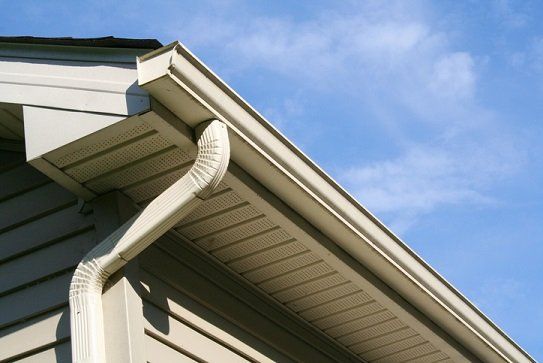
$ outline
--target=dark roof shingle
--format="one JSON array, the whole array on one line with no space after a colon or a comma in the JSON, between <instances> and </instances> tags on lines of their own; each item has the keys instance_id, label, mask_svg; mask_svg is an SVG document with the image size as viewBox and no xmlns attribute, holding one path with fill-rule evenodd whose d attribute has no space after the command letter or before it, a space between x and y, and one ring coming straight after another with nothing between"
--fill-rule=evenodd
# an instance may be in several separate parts
<instances>
[{"instance_id":1,"label":"dark roof shingle","mask_svg":"<svg viewBox=\"0 0 543 363\"><path fill-rule=\"evenodd\" d=\"M91 47L118 48L149 49L153 50L162 47L162 45L157 39L142 39L118 38L111 36L95 38L83 38L61 37L52 38L44 37L22 36L0 36L0 42L7 43L35 44L46 45L74 46Z\"/></svg>"}]
</instances>

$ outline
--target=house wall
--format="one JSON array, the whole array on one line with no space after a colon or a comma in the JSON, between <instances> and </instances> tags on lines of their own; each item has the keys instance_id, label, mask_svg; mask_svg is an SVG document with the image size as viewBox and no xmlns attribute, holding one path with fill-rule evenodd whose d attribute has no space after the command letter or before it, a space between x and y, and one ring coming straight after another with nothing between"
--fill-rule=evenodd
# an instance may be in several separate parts
<instances>
[{"instance_id":1,"label":"house wall","mask_svg":"<svg viewBox=\"0 0 543 363\"><path fill-rule=\"evenodd\" d=\"M151 362L176 361L201 362L245 362L252 361L265 362L278 361L287 362L291 360L212 310L214 304L229 303L220 299L221 294L212 291L218 287L205 286L206 282L186 265L180 263L169 253L156 246L150 248L140 260L143 265L140 274L142 287L144 327L145 336L144 340L146 361ZM192 286L199 285L200 290L199 297L184 288L189 278ZM217 296L203 303L196 300L210 293Z\"/></svg>"},{"instance_id":2,"label":"house wall","mask_svg":"<svg viewBox=\"0 0 543 363\"><path fill-rule=\"evenodd\" d=\"M199 361L220 362L275 361L288 362L295 361L294 357L308 349L302 340L291 335L286 331L287 327L280 327L265 315L269 307L263 300L259 305L250 306L244 298L251 299L247 292L233 280L228 278L228 271L217 269L207 256L199 253L186 242L166 235L141 254L138 259L140 266L139 276L142 287L142 293L146 357L148 362L161 362L163 357L178 357L174 361ZM314 349L312 353L322 361L330 360Z\"/></svg>"},{"instance_id":3,"label":"house wall","mask_svg":"<svg viewBox=\"0 0 543 363\"><path fill-rule=\"evenodd\" d=\"M0 361L49 362L70 362L68 298L68 287L75 266L95 243L92 213L82 214L79 210L76 197L50 180L25 162L25 154L0 150Z\"/></svg>"},{"instance_id":4,"label":"house wall","mask_svg":"<svg viewBox=\"0 0 543 363\"><path fill-rule=\"evenodd\" d=\"M281 307L253 289L190 242L170 234L163 237L120 272L111 278L104 291L104 309L106 332L106 352L110 361L131 355L131 362L199 361L234 362L298 361L304 357L314 361L324 362L335 360L291 330L296 323L287 317ZM99 198L90 205L83 206L77 198L26 163L24 153L0 150L0 362L71 362L68 299L69 283L76 265L92 247L134 213L130 201L119 193Z\"/></svg>"}]
</instances>

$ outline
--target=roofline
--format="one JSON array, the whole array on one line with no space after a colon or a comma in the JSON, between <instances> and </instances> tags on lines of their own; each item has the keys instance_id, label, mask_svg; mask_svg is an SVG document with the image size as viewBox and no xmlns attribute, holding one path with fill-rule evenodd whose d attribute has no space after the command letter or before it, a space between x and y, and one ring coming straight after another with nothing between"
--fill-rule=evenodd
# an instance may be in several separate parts
<instances>
[{"instance_id":1,"label":"roofline","mask_svg":"<svg viewBox=\"0 0 543 363\"><path fill-rule=\"evenodd\" d=\"M154 39L119 38L111 36L92 38L53 37L16 36L0 36L0 43L26 44L45 45L70 46L108 48L118 48L141 49L146 49L151 50L158 49L163 46L158 40Z\"/></svg>"},{"instance_id":2,"label":"roofline","mask_svg":"<svg viewBox=\"0 0 543 363\"><path fill-rule=\"evenodd\" d=\"M476 350L477 355L498 357L505 361L536 361L455 288L355 199L273 126L195 56L178 41L138 58L140 62L174 50L167 72L169 76L174 77L211 109L237 133L251 145L252 149L270 160L290 181L294 187L305 192L304 199L313 201L311 206L299 207L300 203L292 198L285 202L315 225L319 226L318 220L309 216L313 213L303 209L319 206L325 213L323 218L333 217L343 227L351 231L350 236L358 237L357 244L347 239L333 238L341 247L385 282L431 319L466 346ZM232 101L251 117L235 117L241 113L232 106ZM193 81L203 75L211 84ZM144 76L139 78L140 85L144 87L147 81ZM199 75L186 67L191 65ZM478 338L478 342L470 342L471 338ZM420 292L424 292L424 297L419 297ZM288 199L288 195L281 198Z\"/></svg>"},{"instance_id":3,"label":"roofline","mask_svg":"<svg viewBox=\"0 0 543 363\"><path fill-rule=\"evenodd\" d=\"M0 36L0 58L35 59L39 61L49 60L58 61L75 61L91 63L107 63L125 65L132 65L136 63L136 57L143 55L154 49L161 46L161 43L154 39L135 39L108 37L96 38L48 38L24 36L20 37Z\"/></svg>"}]
</instances>

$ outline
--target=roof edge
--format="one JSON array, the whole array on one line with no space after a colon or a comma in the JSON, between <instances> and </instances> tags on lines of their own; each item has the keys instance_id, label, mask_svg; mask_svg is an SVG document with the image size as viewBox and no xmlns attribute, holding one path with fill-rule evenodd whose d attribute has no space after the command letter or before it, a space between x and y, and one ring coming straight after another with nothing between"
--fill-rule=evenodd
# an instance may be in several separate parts
<instances>
[{"instance_id":1,"label":"roof edge","mask_svg":"<svg viewBox=\"0 0 543 363\"><path fill-rule=\"evenodd\" d=\"M337 221L346 225L359 235L364 243L369 245L390 264L389 269L394 269L397 275L405 277L420 290L424 291L437 306L431 307L424 307L412 301L410 302L422 311L433 311L434 315L449 313L441 320L456 324L461 323L467 332L475 334L487 348L495 351L505 361L514 361L520 357L527 361L536 361L455 288L364 207L360 203L274 127L260 114L185 47L178 41L140 57L141 62L173 50L173 57L179 57L194 67L225 95L206 94L209 90L201 89L189 80L183 79L189 88L194 88L196 93L207 99L227 96L246 112L260 126L273 136L273 141L260 138L256 133L238 120L228 118L228 122L234 124L235 128L281 164L285 166L285 172L291 174L294 183L302 183L311 197L336 217ZM292 155L280 155L269 146L272 141L288 150ZM181 68L174 59L170 59L170 63L164 73L171 75ZM313 175L304 175L304 170L300 169L293 157L298 158ZM376 275L382 277L388 272L375 271ZM353 257L363 264L367 263L351 253ZM234 113L221 109L225 115ZM336 240L341 246L346 241ZM352 251L352 248L344 246L346 251ZM318 175L321 180L315 180L314 175ZM139 84L144 86L147 79ZM382 281L389 282L384 277Z\"/></svg>"},{"instance_id":2,"label":"roof edge","mask_svg":"<svg viewBox=\"0 0 543 363\"><path fill-rule=\"evenodd\" d=\"M162 45L157 40L149 39L134 39L107 37L97 38L53 38L31 37L24 36L20 37L0 36L0 57L4 58L27 59L34 59L41 62L45 60L96 63L117 64L121 66L132 65L136 63L136 58Z\"/></svg>"},{"instance_id":3,"label":"roof edge","mask_svg":"<svg viewBox=\"0 0 543 363\"><path fill-rule=\"evenodd\" d=\"M148 49L152 50L161 48L162 44L156 39L116 38L118 37L111 36L92 38L55 37L14 36L0 36L0 43L26 44L43 45L70 46L87 47L110 48Z\"/></svg>"}]
</instances>

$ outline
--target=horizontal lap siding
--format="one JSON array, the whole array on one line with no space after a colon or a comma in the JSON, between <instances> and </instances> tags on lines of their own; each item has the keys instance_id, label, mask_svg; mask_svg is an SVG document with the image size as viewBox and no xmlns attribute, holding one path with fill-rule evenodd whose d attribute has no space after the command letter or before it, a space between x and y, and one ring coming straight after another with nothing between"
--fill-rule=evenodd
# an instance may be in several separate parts
<instances>
[{"instance_id":1,"label":"horizontal lap siding","mask_svg":"<svg viewBox=\"0 0 543 363\"><path fill-rule=\"evenodd\" d=\"M146 361L150 363L170 362L189 363L198 362L198 361L177 350L173 348L169 345L158 339L149 335L145 335L145 345Z\"/></svg>"},{"instance_id":2,"label":"horizontal lap siding","mask_svg":"<svg viewBox=\"0 0 543 363\"><path fill-rule=\"evenodd\" d=\"M13 151L0 150L0 172L2 174L11 169L22 164L25 160L25 155L19 152Z\"/></svg>"},{"instance_id":3,"label":"horizontal lap siding","mask_svg":"<svg viewBox=\"0 0 543 363\"><path fill-rule=\"evenodd\" d=\"M69 314L67 306L59 309L42 314L39 316L9 327L5 328L0 331L0 361L10 361L40 353L41 351L46 350L58 344L64 343L69 337Z\"/></svg>"},{"instance_id":4,"label":"horizontal lap siding","mask_svg":"<svg viewBox=\"0 0 543 363\"><path fill-rule=\"evenodd\" d=\"M191 346L185 345L193 339L187 339L189 335L194 336L196 341L208 341L214 346L213 350L217 352L225 351L220 356L229 355L233 358L228 361L253 360L261 362L270 361L266 356L260 353L255 345L260 344L260 349L266 349L265 345L261 344L243 330L210 311L161 279L144 270L140 270L141 281L145 287L143 295L145 324L146 335L169 345L185 356L184 352L191 351L194 359L201 355ZM190 333L182 334L184 338L176 337L173 327L185 325L184 329ZM238 353L245 357L239 358Z\"/></svg>"},{"instance_id":5,"label":"horizontal lap siding","mask_svg":"<svg viewBox=\"0 0 543 363\"><path fill-rule=\"evenodd\" d=\"M146 349L158 350L158 348L149 348L150 344L166 349L154 341L157 340L175 350L181 355L192 355L190 359L209 361L225 361L216 358L228 354L230 361L293 361L277 349L277 345L282 346L285 352L297 350L297 355L304 351L312 360L327 362L327 357L318 355L292 334L267 317L265 313L259 311L259 306L247 306L239 295L233 295L227 286L221 286L221 281L210 281L183 263L183 259L190 259L195 264L194 259L184 253L182 249L176 250L176 242L164 238L141 254L139 260L142 269L140 275L144 289L143 298L147 340ZM206 340L209 350L204 352L198 347ZM183 338L189 334L193 337L185 342ZM148 361L158 361L156 357L147 357ZM261 336L253 335L256 329Z\"/></svg>"},{"instance_id":6,"label":"horizontal lap siding","mask_svg":"<svg viewBox=\"0 0 543 363\"><path fill-rule=\"evenodd\" d=\"M147 361L152 362L166 361L165 357L178 357L173 361L222 362L248 362L253 361L270 362L278 359L270 359L258 350L274 351L234 324L226 320L212 310L194 301L178 288L170 284L175 281L185 282L190 279L189 289L195 288L205 295L210 294L218 299L214 301L207 300L212 304L232 304L222 299L224 292L214 291L217 287L198 276L190 276L193 272L166 252L155 246L151 246L139 258L142 269L139 274L144 287L143 300L143 309L145 321L146 347ZM276 357L280 356L280 361L289 361L279 353L273 352Z\"/></svg>"},{"instance_id":7,"label":"horizontal lap siding","mask_svg":"<svg viewBox=\"0 0 543 363\"><path fill-rule=\"evenodd\" d=\"M95 244L93 216L80 214L76 197L52 182L24 162L24 156L16 163L4 164L0 171L0 361L45 362L70 362L68 296L69 283L75 267L80 260ZM16 160L14 156L0 150L1 160Z\"/></svg>"},{"instance_id":8,"label":"horizontal lap siding","mask_svg":"<svg viewBox=\"0 0 543 363\"><path fill-rule=\"evenodd\" d=\"M71 363L71 352L70 341L65 341L67 342L57 344L50 348L40 352L24 358L17 360L18 363L39 363L46 362L67 363Z\"/></svg>"},{"instance_id":9,"label":"horizontal lap siding","mask_svg":"<svg viewBox=\"0 0 543 363\"><path fill-rule=\"evenodd\" d=\"M151 304L144 304L144 314L146 319L145 329L147 335L164 342L175 349L180 355L191 356L195 361L218 362L237 362L241 363L249 361L236 352L222 345L220 340L218 341L213 337L209 337L181 320L171 315L169 311L163 310ZM154 357L157 361L162 360L162 357Z\"/></svg>"}]
</instances>

